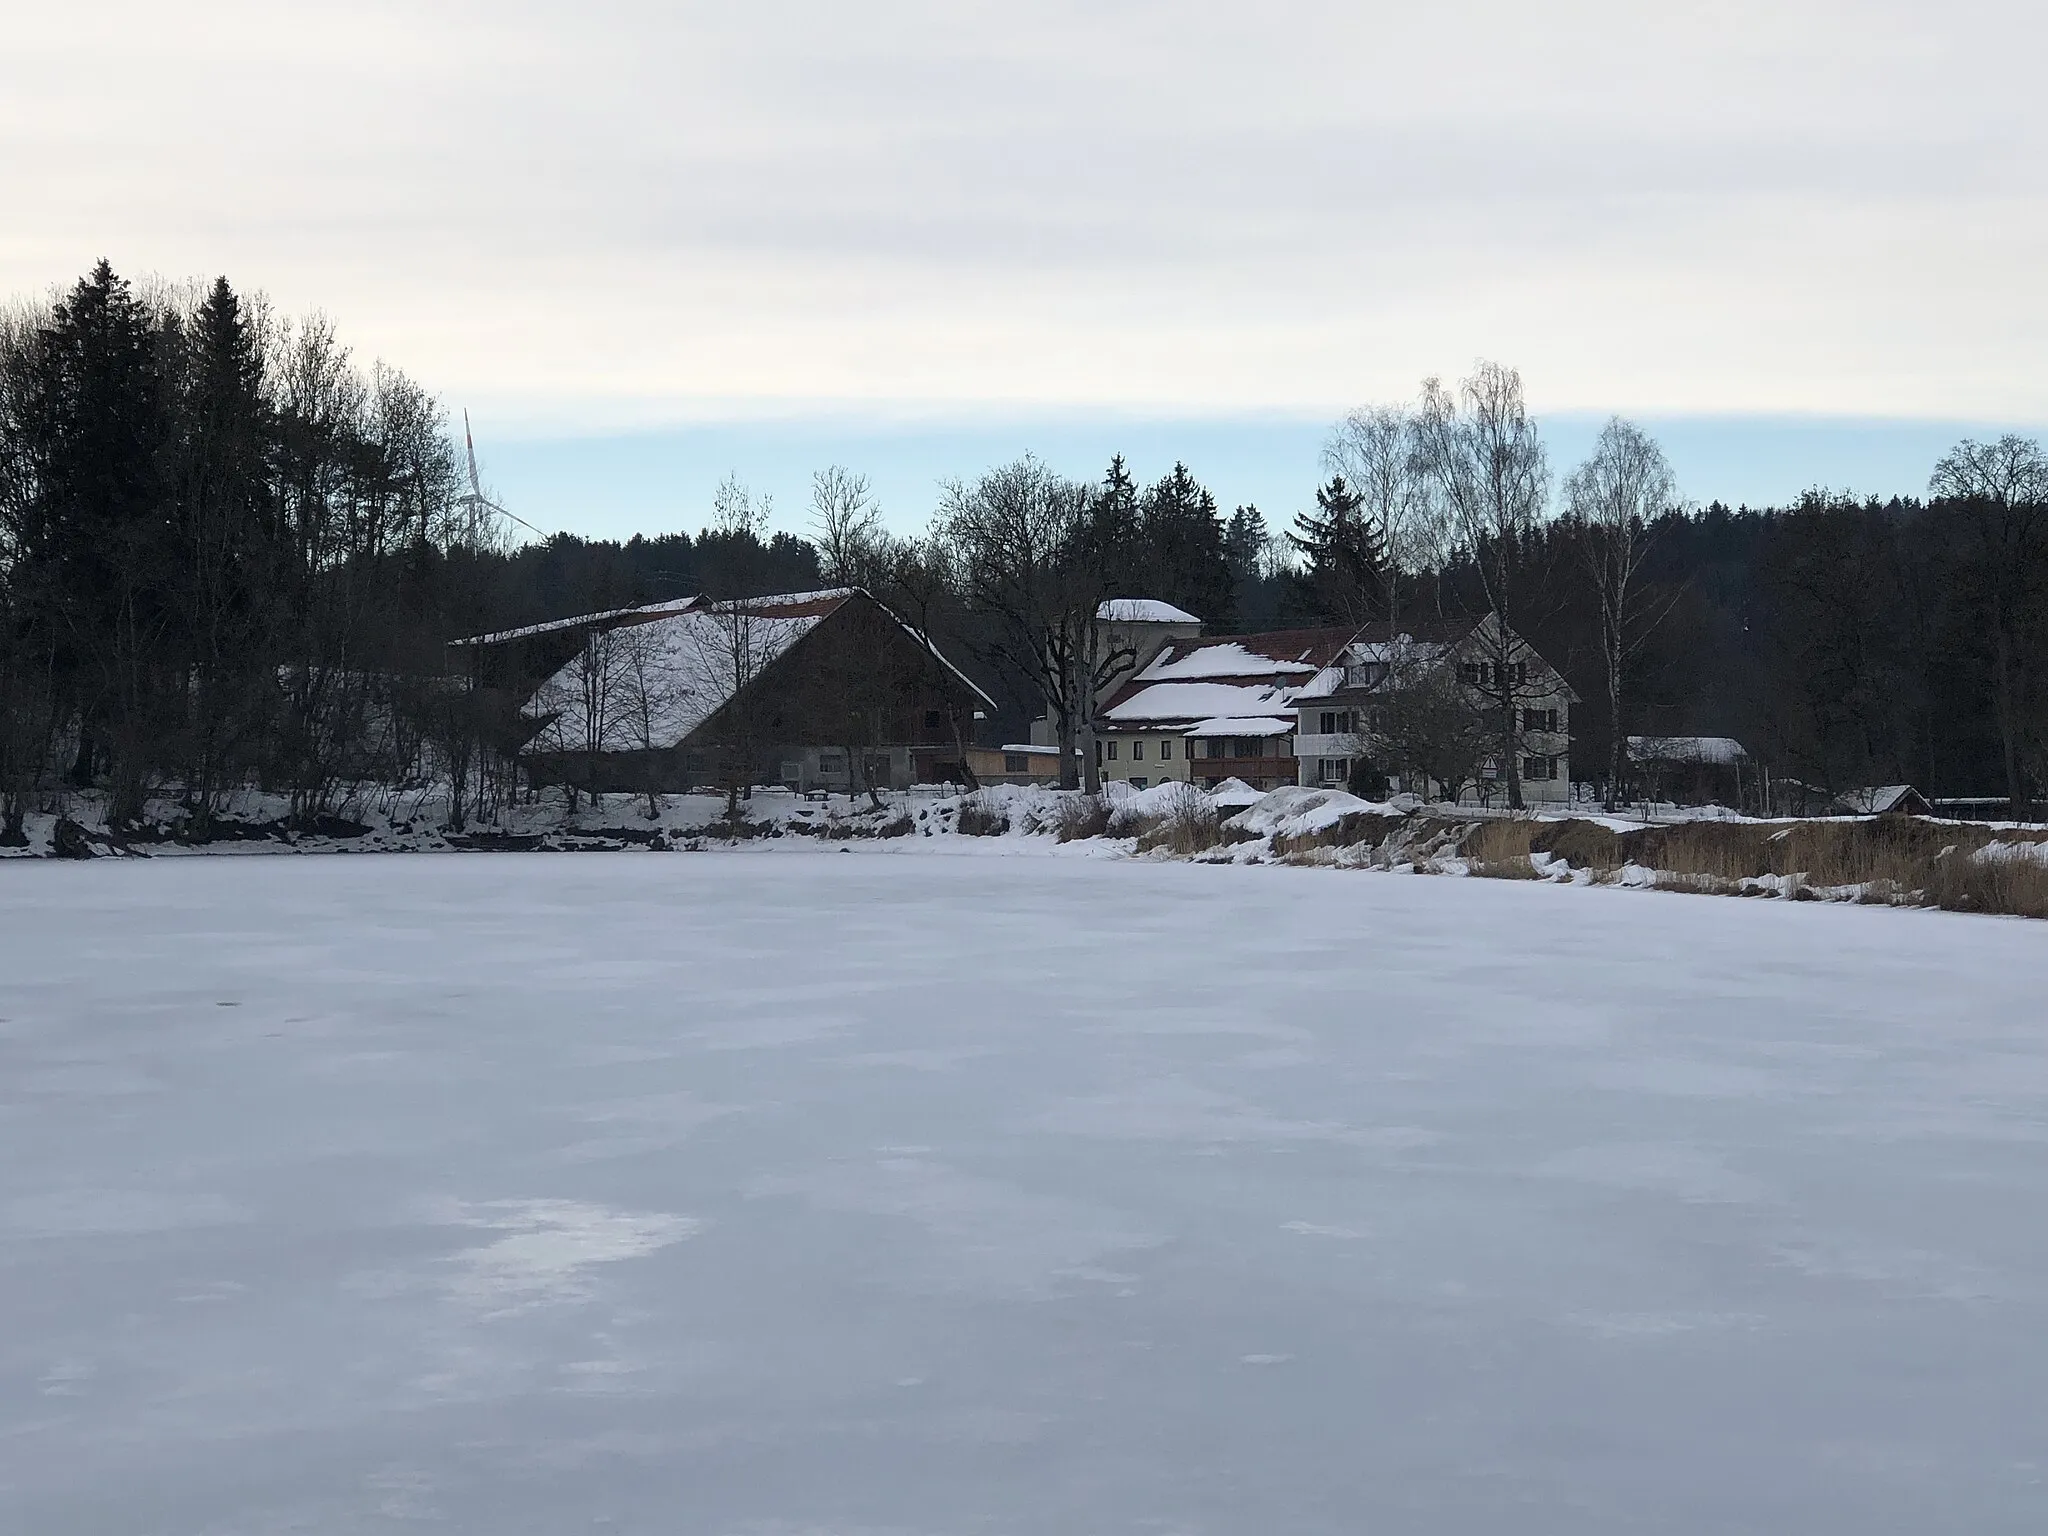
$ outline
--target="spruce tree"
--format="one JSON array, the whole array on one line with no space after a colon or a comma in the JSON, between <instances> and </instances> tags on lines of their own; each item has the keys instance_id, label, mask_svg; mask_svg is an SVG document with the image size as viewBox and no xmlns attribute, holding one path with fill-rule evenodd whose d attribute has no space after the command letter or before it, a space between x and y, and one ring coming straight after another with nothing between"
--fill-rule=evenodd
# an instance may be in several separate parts
<instances>
[{"instance_id":1,"label":"spruce tree","mask_svg":"<svg viewBox=\"0 0 2048 1536\"><path fill-rule=\"evenodd\" d=\"M171 620L165 576L171 562L164 495L173 417L166 360L176 339L174 324L152 314L104 259L54 309L36 350L25 410L25 446L32 459L36 506L29 520L37 552L62 600L62 627L70 639L81 731L78 772L89 776L96 755L105 754L114 786L110 817L118 823L138 815L155 756L170 678L161 644Z\"/></svg>"},{"instance_id":2,"label":"spruce tree","mask_svg":"<svg viewBox=\"0 0 2048 1536\"><path fill-rule=\"evenodd\" d=\"M1162 595L1151 590L1152 572L1144 541L1139 492L1121 454L1114 456L1101 484L1090 500L1086 522L1087 557L1101 573L1107 589L1119 596L1149 597Z\"/></svg>"},{"instance_id":3,"label":"spruce tree","mask_svg":"<svg viewBox=\"0 0 2048 1536\"><path fill-rule=\"evenodd\" d=\"M1146 491L1140 505L1143 546L1152 583L1148 593L1194 613L1210 625L1228 628L1235 613L1235 581L1225 552L1225 528L1213 493L1196 481L1183 462L1176 462L1172 470Z\"/></svg>"},{"instance_id":4,"label":"spruce tree","mask_svg":"<svg viewBox=\"0 0 2048 1536\"><path fill-rule=\"evenodd\" d=\"M1373 614L1384 556L1375 528L1363 514L1363 501L1340 474L1316 491L1317 512L1297 514L1287 539L1305 560L1298 581L1304 601L1324 620L1362 626Z\"/></svg>"},{"instance_id":5,"label":"spruce tree","mask_svg":"<svg viewBox=\"0 0 2048 1536\"><path fill-rule=\"evenodd\" d=\"M213 809L214 791L226 782L237 747L257 731L275 688L266 684L278 561L272 491L275 431L265 396L263 362L239 298L222 276L194 316L187 341L177 464L174 607L178 644L192 676L182 740L187 792L204 824Z\"/></svg>"}]
</instances>

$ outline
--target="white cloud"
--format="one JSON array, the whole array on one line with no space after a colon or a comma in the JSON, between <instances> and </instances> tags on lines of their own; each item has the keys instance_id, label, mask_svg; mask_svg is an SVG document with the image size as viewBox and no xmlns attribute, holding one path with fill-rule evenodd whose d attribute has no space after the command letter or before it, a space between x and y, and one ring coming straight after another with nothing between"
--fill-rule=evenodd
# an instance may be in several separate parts
<instances>
[{"instance_id":1,"label":"white cloud","mask_svg":"<svg viewBox=\"0 0 2048 1536\"><path fill-rule=\"evenodd\" d=\"M444 392L531 417L636 419L922 402L1322 411L1493 355L1520 363L1544 407L2028 416L2048 415L2048 296L2035 277L2048 250L2048 129L2031 105L2044 22L2023 4L1819 0L1660 7L1614 4L866 3L286 6L211 2L174 8L118 3L15 20L0 70L0 289L41 288L108 254L123 270L229 274L292 308L327 307L363 350L391 356Z\"/></svg>"}]
</instances>

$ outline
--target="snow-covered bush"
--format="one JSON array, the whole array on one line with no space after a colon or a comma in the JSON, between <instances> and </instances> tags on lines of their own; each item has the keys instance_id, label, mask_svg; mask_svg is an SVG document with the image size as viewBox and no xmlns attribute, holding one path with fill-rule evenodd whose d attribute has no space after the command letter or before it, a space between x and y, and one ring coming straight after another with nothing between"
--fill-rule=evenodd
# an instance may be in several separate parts
<instances>
[{"instance_id":1,"label":"snow-covered bush","mask_svg":"<svg viewBox=\"0 0 2048 1536\"><path fill-rule=\"evenodd\" d=\"M1141 850L1162 849L1187 856L1212 846L1219 840L1221 810L1207 794L1188 782L1170 781L1122 798L1110 812L1107 829L1111 836L1137 838Z\"/></svg>"}]
</instances>

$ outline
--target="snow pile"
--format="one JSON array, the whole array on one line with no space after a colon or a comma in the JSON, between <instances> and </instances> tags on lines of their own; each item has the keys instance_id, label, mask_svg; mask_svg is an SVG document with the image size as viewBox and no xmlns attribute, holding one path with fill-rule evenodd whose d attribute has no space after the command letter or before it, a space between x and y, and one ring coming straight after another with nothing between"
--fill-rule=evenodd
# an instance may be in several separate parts
<instances>
[{"instance_id":1,"label":"snow pile","mask_svg":"<svg viewBox=\"0 0 2048 1536\"><path fill-rule=\"evenodd\" d=\"M1389 814L1388 806L1365 800L1342 790L1285 785L1266 794L1253 805L1231 817L1226 826L1264 838L1309 836L1330 829L1347 815L1363 813Z\"/></svg>"},{"instance_id":2,"label":"snow pile","mask_svg":"<svg viewBox=\"0 0 2048 1536\"><path fill-rule=\"evenodd\" d=\"M1107 829L1113 837L1141 837L1161 827L1212 830L1218 825L1221 813L1213 800L1199 787L1187 782L1170 780L1121 797L1113 803Z\"/></svg>"},{"instance_id":3,"label":"snow pile","mask_svg":"<svg viewBox=\"0 0 2048 1536\"><path fill-rule=\"evenodd\" d=\"M2007 863L2035 863L2048 865L2048 842L2014 842L1994 839L1969 855L1975 861L1988 864Z\"/></svg>"},{"instance_id":4,"label":"snow pile","mask_svg":"<svg viewBox=\"0 0 2048 1536\"><path fill-rule=\"evenodd\" d=\"M1210 799L1221 808L1242 809L1259 803L1267 792L1258 790L1239 778L1231 777L1223 780L1208 792Z\"/></svg>"}]
</instances>

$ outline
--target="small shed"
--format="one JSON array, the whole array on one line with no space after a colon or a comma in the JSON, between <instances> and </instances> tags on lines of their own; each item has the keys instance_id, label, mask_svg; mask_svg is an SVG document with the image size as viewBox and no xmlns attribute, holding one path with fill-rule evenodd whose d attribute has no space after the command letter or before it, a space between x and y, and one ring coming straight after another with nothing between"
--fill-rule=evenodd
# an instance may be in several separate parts
<instances>
[{"instance_id":1,"label":"small shed","mask_svg":"<svg viewBox=\"0 0 2048 1536\"><path fill-rule=\"evenodd\" d=\"M1932 816L1935 808L1917 789L1907 783L1865 787L1846 791L1836 797L1833 806L1835 814L1859 816L1876 815L1905 815Z\"/></svg>"}]
</instances>

